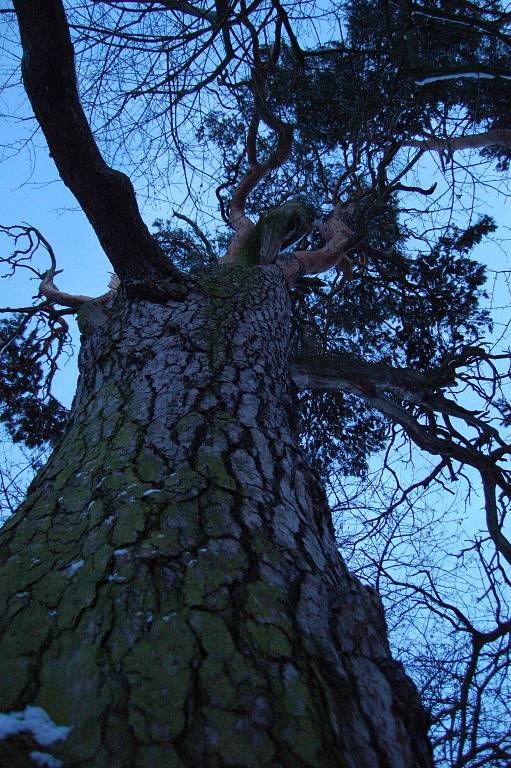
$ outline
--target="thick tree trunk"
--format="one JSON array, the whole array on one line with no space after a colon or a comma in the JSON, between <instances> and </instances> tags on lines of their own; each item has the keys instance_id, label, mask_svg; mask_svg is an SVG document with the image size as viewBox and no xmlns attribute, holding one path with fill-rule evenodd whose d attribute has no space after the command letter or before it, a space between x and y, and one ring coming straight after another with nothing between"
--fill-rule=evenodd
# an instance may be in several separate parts
<instances>
[{"instance_id":1,"label":"thick tree trunk","mask_svg":"<svg viewBox=\"0 0 511 768\"><path fill-rule=\"evenodd\" d=\"M277 268L225 269L190 284L186 299L163 304L119 299L105 323L89 304L81 323L88 329L81 352L81 377L68 432L33 485L26 503L2 530L2 570L0 711L19 714L4 718L0 763L12 766L56 764L42 754L57 756L66 768L154 768L246 766L251 767L419 768L432 765L416 690L389 655L383 616L377 597L351 577L337 553L326 499L301 455L288 421L287 351L290 308L286 288ZM32 721L46 717L71 731L53 731L45 740Z\"/></svg>"}]
</instances>

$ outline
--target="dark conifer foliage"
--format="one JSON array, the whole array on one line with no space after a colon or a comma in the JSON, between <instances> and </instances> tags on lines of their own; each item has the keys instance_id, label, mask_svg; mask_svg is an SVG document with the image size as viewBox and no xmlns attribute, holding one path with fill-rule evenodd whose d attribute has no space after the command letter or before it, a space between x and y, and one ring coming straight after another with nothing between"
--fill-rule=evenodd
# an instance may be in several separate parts
<instances>
[{"instance_id":1,"label":"dark conifer foliage","mask_svg":"<svg viewBox=\"0 0 511 768\"><path fill-rule=\"evenodd\" d=\"M509 62L509 41L496 22L492 23L485 11L467 3L377 3L355 0L347 8L345 40L335 40L299 55L290 43L282 42L279 63L268 75L268 105L294 126L294 143L289 162L252 191L246 210L256 216L290 197L300 195L316 207L318 218L325 217L325 197L340 172L346 176L337 194L351 199L349 221L355 233L351 252L354 263L360 265L358 279L332 291L329 282L304 278L293 294L294 319L293 342L297 354L319 355L326 352L351 352L371 360L426 370L448 358L465 345L474 345L491 325L487 313L478 306L484 295L485 269L470 258L470 250L496 229L488 215L463 230L451 225L419 251L411 251L398 200L379 165L383 148L432 131L448 130L448 117L454 108L465 125L489 128L507 125L511 81L502 76ZM363 474L368 455L385 442L385 421L349 395L338 393L306 394L297 399L297 423L311 461L323 475L336 464L348 474ZM8 346L4 354L17 356L17 364L8 363L4 392L26 392L23 398L6 398L2 416L14 438L35 445L55 437L65 422L62 408L50 394L37 399L45 377L31 347L35 342L30 335ZM236 90L237 118L218 109L205 115L195 137L215 143L222 159L226 178L218 190L226 214L225 194L247 168L243 150L253 101L245 90ZM186 227L175 227L170 221L155 221L155 238L174 264L185 272L204 269L216 263L227 242L225 234L211 242L189 219ZM451 76L465 67L484 74L484 90L478 78ZM271 149L272 137L262 134L257 139L261 153ZM354 147L357 168L349 174L347 150ZM316 231L309 236L309 248L324 245ZM431 82L417 88L416 81L430 76ZM503 169L507 150L498 149ZM367 440L358 440L364 422Z\"/></svg>"},{"instance_id":2,"label":"dark conifer foliage","mask_svg":"<svg viewBox=\"0 0 511 768\"><path fill-rule=\"evenodd\" d=\"M14 443L21 443L30 448L42 447L46 444L52 445L60 436L67 422L68 410L51 394L46 391L46 374L40 360L41 350L36 333L31 333L19 335L19 323L13 319L0 321L0 422L4 424Z\"/></svg>"}]
</instances>

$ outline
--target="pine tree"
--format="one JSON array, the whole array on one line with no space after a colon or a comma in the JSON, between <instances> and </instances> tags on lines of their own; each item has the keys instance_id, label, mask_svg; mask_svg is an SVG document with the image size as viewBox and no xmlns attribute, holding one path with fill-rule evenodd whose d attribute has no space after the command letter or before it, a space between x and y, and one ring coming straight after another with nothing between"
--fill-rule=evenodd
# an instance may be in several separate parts
<instances>
[{"instance_id":1,"label":"pine tree","mask_svg":"<svg viewBox=\"0 0 511 768\"><path fill-rule=\"evenodd\" d=\"M415 686L391 656L378 593L354 578L339 555L323 481L334 467L364 478L370 454L385 444L391 423L440 460L442 469L473 467L484 486L488 532L499 563L511 563L511 549L498 508L509 496L509 475L500 462L509 448L492 424L448 396L462 370L494 361L480 342L491 321L481 304L486 272L469 254L496 226L487 215L459 226L446 219L423 239L405 220L406 199L434 200L435 185L424 188L407 177L425 153L437 153L444 168L463 147L481 148L505 169L511 144L504 105L508 61L505 14L498 6L352 2L348 9L345 38L302 47L293 15L301 6L231 6L181 2L61 4L61 0L13 0L23 48L23 83L59 173L88 217L116 274L102 297L68 295L56 286L56 257L42 234L29 227L3 227L16 244L7 266L17 270L43 245L51 267L38 275L41 301L21 312L23 334L14 339L12 320L3 326L5 360L1 416L12 436L30 446L52 440L54 453L32 482L26 501L1 529L1 625L0 756L12 765L120 766L347 766L432 766L428 719ZM162 181L159 127L180 159L186 143L201 142L220 161L217 193L220 211L233 236L214 239L183 213L186 228L159 221L152 235L142 220L129 177L107 164L97 142L122 140L127 156L140 138L155 184ZM51 395L52 343L63 344L68 312L76 313L81 333L80 379L69 420ZM47 323L47 338L30 330L30 323ZM482 76L491 84L483 101L478 92ZM195 125L196 98L206 100ZM76 70L71 32L80 53ZM190 126L187 139L175 126ZM448 31L438 44L438 26Z\"/></svg>"}]
</instances>

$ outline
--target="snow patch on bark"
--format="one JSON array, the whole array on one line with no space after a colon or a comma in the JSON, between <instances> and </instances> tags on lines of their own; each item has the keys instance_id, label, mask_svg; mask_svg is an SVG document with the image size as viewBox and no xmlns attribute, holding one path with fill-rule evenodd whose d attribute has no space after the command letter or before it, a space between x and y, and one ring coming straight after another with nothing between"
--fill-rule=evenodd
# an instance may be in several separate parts
<instances>
[{"instance_id":1,"label":"snow patch on bark","mask_svg":"<svg viewBox=\"0 0 511 768\"><path fill-rule=\"evenodd\" d=\"M65 740L71 731L71 727L61 726L54 723L43 708L35 706L29 706L24 710L16 712L0 713L0 740L5 739L13 735L24 732L31 732L36 742L43 746L47 746L58 740Z\"/></svg>"},{"instance_id":2,"label":"snow patch on bark","mask_svg":"<svg viewBox=\"0 0 511 768\"><path fill-rule=\"evenodd\" d=\"M42 768L62 768L63 764L62 761L48 753L46 753L39 751L30 751L30 756L35 763Z\"/></svg>"},{"instance_id":3,"label":"snow patch on bark","mask_svg":"<svg viewBox=\"0 0 511 768\"><path fill-rule=\"evenodd\" d=\"M64 571L67 575L71 577L74 576L77 571L84 565L85 561L83 560L79 560L70 564Z\"/></svg>"}]
</instances>

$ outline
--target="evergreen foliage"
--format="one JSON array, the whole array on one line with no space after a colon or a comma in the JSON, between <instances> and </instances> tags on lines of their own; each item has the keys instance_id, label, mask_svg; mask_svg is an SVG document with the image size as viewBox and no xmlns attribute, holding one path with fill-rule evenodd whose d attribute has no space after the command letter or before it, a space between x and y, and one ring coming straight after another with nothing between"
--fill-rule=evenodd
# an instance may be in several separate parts
<instances>
[{"instance_id":1,"label":"evergreen foliage","mask_svg":"<svg viewBox=\"0 0 511 768\"><path fill-rule=\"evenodd\" d=\"M44 368L39 360L41 351L36 332L19 335L19 323L14 319L0 320L0 422L4 424L10 437L14 443L21 443L30 448L52 445L60 436L67 422L69 412L54 396L46 392L45 383L46 377Z\"/></svg>"}]
</instances>

